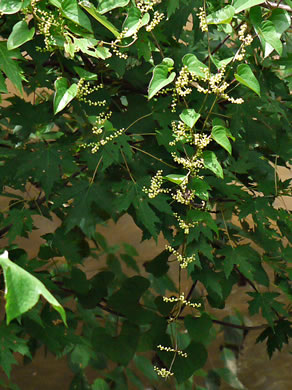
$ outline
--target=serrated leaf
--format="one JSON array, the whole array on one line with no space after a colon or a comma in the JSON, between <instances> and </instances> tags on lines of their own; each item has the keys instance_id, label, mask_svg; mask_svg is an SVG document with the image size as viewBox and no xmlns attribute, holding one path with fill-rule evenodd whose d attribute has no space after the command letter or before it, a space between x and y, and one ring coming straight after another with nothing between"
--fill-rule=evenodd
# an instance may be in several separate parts
<instances>
[{"instance_id":1,"label":"serrated leaf","mask_svg":"<svg viewBox=\"0 0 292 390\"><path fill-rule=\"evenodd\" d=\"M12 50L20 46L33 38L35 32L35 28L33 26L33 28L29 30L27 23L24 21L20 21L14 25L11 33L8 38L7 42L7 46L8 50Z\"/></svg>"},{"instance_id":2,"label":"serrated leaf","mask_svg":"<svg viewBox=\"0 0 292 390\"><path fill-rule=\"evenodd\" d=\"M7 87L5 82L5 78L3 76L2 72L0 72L0 93L7 93L8 91L7 92Z\"/></svg>"},{"instance_id":3,"label":"serrated leaf","mask_svg":"<svg viewBox=\"0 0 292 390\"><path fill-rule=\"evenodd\" d=\"M180 185L187 179L187 175L174 174L170 174L166 176L163 176L163 180L164 179L168 181L169 181L178 185Z\"/></svg>"},{"instance_id":4,"label":"serrated leaf","mask_svg":"<svg viewBox=\"0 0 292 390\"><path fill-rule=\"evenodd\" d=\"M5 291L7 323L8 324L14 319L22 315L35 306L39 299L40 295L44 297L60 315L60 316L67 327L66 318L66 314L63 308L55 298L39 280L21 267L9 260L7 250L0 257L0 264L4 272L5 286Z\"/></svg>"},{"instance_id":5,"label":"serrated leaf","mask_svg":"<svg viewBox=\"0 0 292 390\"><path fill-rule=\"evenodd\" d=\"M198 60L198 58L193 54L187 54L183 57L182 61L185 66L187 66L188 70L195 73L198 77L204 78L205 77L205 73L201 70L203 69L207 69L208 68L205 64Z\"/></svg>"},{"instance_id":6,"label":"serrated leaf","mask_svg":"<svg viewBox=\"0 0 292 390\"><path fill-rule=\"evenodd\" d=\"M78 88L76 84L72 84L68 89L68 82L66 78L62 77L62 78L56 80L55 83L55 92L53 106L54 104L54 114L56 114L61 111L76 97Z\"/></svg>"},{"instance_id":7,"label":"serrated leaf","mask_svg":"<svg viewBox=\"0 0 292 390\"><path fill-rule=\"evenodd\" d=\"M188 126L191 128L194 126L200 117L201 115L198 113L193 109L184 109L180 115L180 119Z\"/></svg>"},{"instance_id":8,"label":"serrated leaf","mask_svg":"<svg viewBox=\"0 0 292 390\"><path fill-rule=\"evenodd\" d=\"M175 14L176 9L178 9L180 5L180 0L168 0L167 5L167 18L169 18L174 12Z\"/></svg>"},{"instance_id":9,"label":"serrated leaf","mask_svg":"<svg viewBox=\"0 0 292 390\"><path fill-rule=\"evenodd\" d=\"M153 71L153 75L149 84L148 91L148 98L149 100L159 91L174 80L176 74L173 72L168 76L169 71L173 68L174 62L171 58L164 58L161 64L160 64L156 66L155 67Z\"/></svg>"},{"instance_id":10,"label":"serrated leaf","mask_svg":"<svg viewBox=\"0 0 292 390\"><path fill-rule=\"evenodd\" d=\"M98 11L94 6L93 4L86 0L79 1L79 5L83 8L96 20L112 33L116 38L120 36L119 32L111 22L109 22L107 18L100 13Z\"/></svg>"},{"instance_id":11,"label":"serrated leaf","mask_svg":"<svg viewBox=\"0 0 292 390\"><path fill-rule=\"evenodd\" d=\"M124 7L124 6L128 5L129 1L130 0L100 0L98 4L97 11L101 14L103 14L112 10L116 8Z\"/></svg>"},{"instance_id":12,"label":"serrated leaf","mask_svg":"<svg viewBox=\"0 0 292 390\"><path fill-rule=\"evenodd\" d=\"M224 175L223 174L223 170L214 152L210 151L204 151L203 154L204 165L206 169L208 169L215 173L215 175L222 179L223 179Z\"/></svg>"},{"instance_id":13,"label":"serrated leaf","mask_svg":"<svg viewBox=\"0 0 292 390\"><path fill-rule=\"evenodd\" d=\"M4 42L0 42L0 67L5 74L21 93L22 93L22 76L21 78L22 71L17 62L11 58L18 55L19 54L18 50L17 52L12 51L8 51L6 41L2 41Z\"/></svg>"},{"instance_id":14,"label":"serrated leaf","mask_svg":"<svg viewBox=\"0 0 292 390\"><path fill-rule=\"evenodd\" d=\"M235 13L235 9L233 6L229 5L226 6L214 12L207 16L207 23L210 24L229 24L232 20L233 17Z\"/></svg>"},{"instance_id":15,"label":"serrated leaf","mask_svg":"<svg viewBox=\"0 0 292 390\"><path fill-rule=\"evenodd\" d=\"M21 8L23 4L22 0L0 0L0 12L4 14L14 14L18 12Z\"/></svg>"},{"instance_id":16,"label":"serrated leaf","mask_svg":"<svg viewBox=\"0 0 292 390\"><path fill-rule=\"evenodd\" d=\"M235 74L235 77L238 82L254 91L259 97L260 95L260 86L258 81L254 75L249 65L245 64L240 64L237 68L237 74Z\"/></svg>"},{"instance_id":17,"label":"serrated leaf","mask_svg":"<svg viewBox=\"0 0 292 390\"><path fill-rule=\"evenodd\" d=\"M215 126L212 128L212 132L211 134L213 139L220 145L231 155L232 151L231 143L230 142L227 135L228 135L228 132L226 128L222 126L218 125L220 126Z\"/></svg>"},{"instance_id":18,"label":"serrated leaf","mask_svg":"<svg viewBox=\"0 0 292 390\"><path fill-rule=\"evenodd\" d=\"M157 238L158 231L155 225L161 221L159 219L148 203L144 198L142 201L136 202L136 199L134 203L135 204L136 212L137 217L139 220L145 227L154 238Z\"/></svg>"},{"instance_id":19,"label":"serrated leaf","mask_svg":"<svg viewBox=\"0 0 292 390\"><path fill-rule=\"evenodd\" d=\"M233 5L235 9L235 12L238 13L242 11L255 6L261 4L265 2L264 0L235 0Z\"/></svg>"}]
</instances>

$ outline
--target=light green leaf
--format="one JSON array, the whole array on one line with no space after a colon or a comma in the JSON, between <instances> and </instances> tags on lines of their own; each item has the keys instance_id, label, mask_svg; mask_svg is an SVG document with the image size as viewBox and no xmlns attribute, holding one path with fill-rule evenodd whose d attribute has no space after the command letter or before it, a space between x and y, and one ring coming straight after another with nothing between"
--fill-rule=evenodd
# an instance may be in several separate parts
<instances>
[{"instance_id":1,"label":"light green leaf","mask_svg":"<svg viewBox=\"0 0 292 390\"><path fill-rule=\"evenodd\" d=\"M50 292L47 289L42 282L19 266L9 260L7 250L0 257L0 264L4 272L5 286L5 291L7 323L8 324L14 319L22 315L35 306L41 294L53 307L58 312L67 327L66 318L66 314L63 308Z\"/></svg>"},{"instance_id":2,"label":"light green leaf","mask_svg":"<svg viewBox=\"0 0 292 390\"><path fill-rule=\"evenodd\" d=\"M231 156L232 150L231 144L228 138L228 132L226 128L222 126L214 126L211 134L213 139L226 150Z\"/></svg>"},{"instance_id":3,"label":"light green leaf","mask_svg":"<svg viewBox=\"0 0 292 390\"><path fill-rule=\"evenodd\" d=\"M22 0L0 0L0 12L4 14L13 14L18 12L21 8L23 3Z\"/></svg>"},{"instance_id":4,"label":"light green leaf","mask_svg":"<svg viewBox=\"0 0 292 390\"><path fill-rule=\"evenodd\" d=\"M8 50L11 50L16 48L20 46L33 38L35 32L35 28L33 27L30 31L27 24L25 21L20 21L14 25L11 33L7 41L7 46Z\"/></svg>"},{"instance_id":5,"label":"light green leaf","mask_svg":"<svg viewBox=\"0 0 292 390\"><path fill-rule=\"evenodd\" d=\"M180 185L186 180L187 176L185 175L174 174L170 174L166 176L163 176L164 179L174 183L178 185Z\"/></svg>"},{"instance_id":6,"label":"light green leaf","mask_svg":"<svg viewBox=\"0 0 292 390\"><path fill-rule=\"evenodd\" d=\"M208 169L215 173L216 176L223 179L224 175L223 174L223 170L214 152L210 151L204 151L203 153L204 167Z\"/></svg>"},{"instance_id":7,"label":"light green leaf","mask_svg":"<svg viewBox=\"0 0 292 390\"><path fill-rule=\"evenodd\" d=\"M106 381L100 378L99 378L97 379L96 379L92 385L92 390L110 390L110 388Z\"/></svg>"},{"instance_id":8,"label":"light green leaf","mask_svg":"<svg viewBox=\"0 0 292 390\"><path fill-rule=\"evenodd\" d=\"M233 6L229 5L228 5L223 8L218 10L219 11L214 12L207 16L207 23L210 24L229 24L232 20L233 17L235 13L235 9Z\"/></svg>"},{"instance_id":9,"label":"light green leaf","mask_svg":"<svg viewBox=\"0 0 292 390\"><path fill-rule=\"evenodd\" d=\"M136 33L140 27L144 26L148 23L150 19L150 15L146 12L141 19L141 12L138 8L134 7L133 7L129 9L127 16L123 25L123 31L126 27L128 30L125 35L125 37L129 37Z\"/></svg>"},{"instance_id":10,"label":"light green leaf","mask_svg":"<svg viewBox=\"0 0 292 390\"><path fill-rule=\"evenodd\" d=\"M100 13L99 14L98 10L94 7L95 6L86 0L79 1L79 5L87 11L90 15L107 29L112 32L112 33L115 37L119 37L119 32L111 22L109 22L107 18ZM67 0L70 1L72 0Z\"/></svg>"},{"instance_id":11,"label":"light green leaf","mask_svg":"<svg viewBox=\"0 0 292 390\"><path fill-rule=\"evenodd\" d=\"M185 66L187 66L188 70L195 73L198 77L204 78L205 77L205 73L202 71L202 67L204 69L208 68L205 64L198 60L196 56L193 54L187 54L183 57L182 61Z\"/></svg>"},{"instance_id":12,"label":"light green leaf","mask_svg":"<svg viewBox=\"0 0 292 390\"><path fill-rule=\"evenodd\" d=\"M62 110L73 100L77 93L77 88L78 90L77 84L72 84L68 89L68 82L66 78L61 78L56 80L55 84L55 88L54 103L53 101L54 107L54 113L56 114Z\"/></svg>"},{"instance_id":13,"label":"light green leaf","mask_svg":"<svg viewBox=\"0 0 292 390\"><path fill-rule=\"evenodd\" d=\"M73 68L79 76L80 78L84 78L86 80L97 80L98 77L97 74L91 72L79 66L73 66Z\"/></svg>"},{"instance_id":14,"label":"light green leaf","mask_svg":"<svg viewBox=\"0 0 292 390\"><path fill-rule=\"evenodd\" d=\"M91 32L93 32L91 24L89 19L85 13L80 9L78 5L77 0L63 0L61 10L63 15L70 20L81 26L87 30Z\"/></svg>"},{"instance_id":15,"label":"light green leaf","mask_svg":"<svg viewBox=\"0 0 292 390\"><path fill-rule=\"evenodd\" d=\"M200 114L198 113L193 109L184 109L182 113L180 114L180 118L185 124L191 128L195 125L197 121L200 117Z\"/></svg>"},{"instance_id":16,"label":"light green leaf","mask_svg":"<svg viewBox=\"0 0 292 390\"><path fill-rule=\"evenodd\" d=\"M98 41L92 38L83 38L77 39L79 38L74 38L74 45L85 54L92 56L96 58L100 58L104 60L107 58L111 57L111 55L110 51L107 47L99 46L98 45Z\"/></svg>"},{"instance_id":17,"label":"light green leaf","mask_svg":"<svg viewBox=\"0 0 292 390\"><path fill-rule=\"evenodd\" d=\"M235 57L229 57L220 61L220 60L217 59L213 56L210 57L212 61L216 67L218 69L219 69L223 66L227 66L233 59Z\"/></svg>"},{"instance_id":18,"label":"light green leaf","mask_svg":"<svg viewBox=\"0 0 292 390\"><path fill-rule=\"evenodd\" d=\"M129 0L100 0L98 5L97 10L100 14L103 14L112 10L116 8L122 7L126 6L129 2Z\"/></svg>"},{"instance_id":19,"label":"light green leaf","mask_svg":"<svg viewBox=\"0 0 292 390\"><path fill-rule=\"evenodd\" d=\"M278 34L274 25L271 21L268 20L263 22L262 23L260 27L260 32L259 32L267 43L281 55L283 49L282 44L280 38L281 34ZM265 56L266 58L266 53Z\"/></svg>"},{"instance_id":20,"label":"light green leaf","mask_svg":"<svg viewBox=\"0 0 292 390\"><path fill-rule=\"evenodd\" d=\"M153 74L148 89L148 98L149 100L159 91L174 80L176 74L173 72L168 76L169 71L173 69L173 67L174 61L170 58L164 58L161 64L158 65L154 67Z\"/></svg>"},{"instance_id":21,"label":"light green leaf","mask_svg":"<svg viewBox=\"0 0 292 390\"><path fill-rule=\"evenodd\" d=\"M8 51L6 41L2 41L4 42L0 42L0 67L1 69L21 93L22 93L22 76L21 78L22 71L18 64L15 60L12 59L12 57L16 57L20 54L19 53L18 51Z\"/></svg>"},{"instance_id":22,"label":"light green leaf","mask_svg":"<svg viewBox=\"0 0 292 390\"><path fill-rule=\"evenodd\" d=\"M249 65L245 64L240 64L237 69L237 74L235 74L235 77L238 82L254 91L259 97L260 95L260 86L258 81L254 75Z\"/></svg>"},{"instance_id":23,"label":"light green leaf","mask_svg":"<svg viewBox=\"0 0 292 390\"><path fill-rule=\"evenodd\" d=\"M238 13L242 11L255 6L261 4L265 2L265 0L235 0L233 5L235 9L235 12Z\"/></svg>"}]
</instances>

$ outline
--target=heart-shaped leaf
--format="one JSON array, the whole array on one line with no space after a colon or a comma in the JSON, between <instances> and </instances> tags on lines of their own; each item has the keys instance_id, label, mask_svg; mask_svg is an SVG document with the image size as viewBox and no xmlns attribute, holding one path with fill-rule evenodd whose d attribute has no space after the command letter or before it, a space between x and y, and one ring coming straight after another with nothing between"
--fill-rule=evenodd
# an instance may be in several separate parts
<instances>
[{"instance_id":1,"label":"heart-shaped leaf","mask_svg":"<svg viewBox=\"0 0 292 390\"><path fill-rule=\"evenodd\" d=\"M192 128L200 117L200 114L198 113L193 109L184 109L182 113L180 114L180 118L185 124L191 128Z\"/></svg>"},{"instance_id":2,"label":"heart-shaped leaf","mask_svg":"<svg viewBox=\"0 0 292 390\"><path fill-rule=\"evenodd\" d=\"M78 88L76 84L72 84L68 89L68 82L66 78L61 78L56 80L55 85L55 92L53 106L54 104L54 113L56 114L62 110L76 97Z\"/></svg>"},{"instance_id":3,"label":"heart-shaped leaf","mask_svg":"<svg viewBox=\"0 0 292 390\"><path fill-rule=\"evenodd\" d=\"M206 168L210 170L215 173L216 176L223 179L224 175L223 174L223 170L214 152L210 151L204 151L203 154L204 164L205 168Z\"/></svg>"},{"instance_id":4,"label":"heart-shaped leaf","mask_svg":"<svg viewBox=\"0 0 292 390\"><path fill-rule=\"evenodd\" d=\"M242 11L255 6L261 4L265 2L265 0L235 0L233 5L235 9L235 12L238 13Z\"/></svg>"},{"instance_id":5,"label":"heart-shaped leaf","mask_svg":"<svg viewBox=\"0 0 292 390\"><path fill-rule=\"evenodd\" d=\"M214 126L211 134L213 139L220 145L231 155L232 151L231 143L230 142L227 135L228 133L227 129L225 127L218 125L220 126Z\"/></svg>"},{"instance_id":6,"label":"heart-shaped leaf","mask_svg":"<svg viewBox=\"0 0 292 390\"><path fill-rule=\"evenodd\" d=\"M258 81L254 75L249 65L245 64L240 64L237 69L237 74L235 74L235 77L238 82L254 91L259 97L260 95L260 86Z\"/></svg>"},{"instance_id":7,"label":"heart-shaped leaf","mask_svg":"<svg viewBox=\"0 0 292 390\"><path fill-rule=\"evenodd\" d=\"M199 77L204 78L205 76L205 74L202 69L206 69L208 68L205 64L198 60L198 58L193 54L187 54L183 57L182 61L185 66L187 66L188 70L194 73Z\"/></svg>"},{"instance_id":8,"label":"heart-shaped leaf","mask_svg":"<svg viewBox=\"0 0 292 390\"><path fill-rule=\"evenodd\" d=\"M173 72L168 76L169 71L173 68L174 61L170 58L164 58L161 64L160 64L156 66L155 67L153 71L153 75L150 82L148 90L148 98L149 100L159 91L174 80L176 74Z\"/></svg>"},{"instance_id":9,"label":"heart-shaped leaf","mask_svg":"<svg viewBox=\"0 0 292 390\"><path fill-rule=\"evenodd\" d=\"M229 24L232 20L233 17L235 13L235 9L233 6L229 5L227 5L227 6L212 13L207 17L207 23L210 24Z\"/></svg>"},{"instance_id":10,"label":"heart-shaped leaf","mask_svg":"<svg viewBox=\"0 0 292 390\"><path fill-rule=\"evenodd\" d=\"M8 50L11 50L16 48L20 46L33 38L35 32L35 28L33 26L33 28L29 30L27 23L24 21L20 21L14 25L11 33L7 41L7 46Z\"/></svg>"}]
</instances>

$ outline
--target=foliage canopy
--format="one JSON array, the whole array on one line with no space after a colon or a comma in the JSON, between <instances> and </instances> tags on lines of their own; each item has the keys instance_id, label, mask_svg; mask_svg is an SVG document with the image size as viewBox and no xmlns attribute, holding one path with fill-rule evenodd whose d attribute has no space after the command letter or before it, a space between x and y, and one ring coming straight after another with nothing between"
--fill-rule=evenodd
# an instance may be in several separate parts
<instances>
[{"instance_id":1,"label":"foliage canopy","mask_svg":"<svg viewBox=\"0 0 292 390\"><path fill-rule=\"evenodd\" d=\"M2 95L0 142L1 162L0 166L1 196L9 204L0 214L0 236L6 239L0 262L3 272L2 287L6 301L6 320L0 324L1 343L0 363L9 379L15 351L30 359L42 344L57 357L67 355L69 364L75 375L70 389L113 389L144 388L136 372L140 370L156 387L160 376L165 377L179 390L206 389L197 384L197 377L205 377L206 388L217 389L211 378L223 379L236 389L245 388L227 365L224 369L204 370L209 347L217 336L222 319L212 308L223 309L232 291L244 287L251 321L255 314L262 316L262 332L257 341L265 341L270 356L291 338L291 249L292 225L289 209L275 204L281 196L291 196L290 182L279 178L278 167L287 167L292 158L291 129L291 13L292 1L159 0L0 0L0 91ZM110 247L96 227L110 220L116 221L127 212L143 232L143 241L163 234L169 245L157 256L140 267L136 250L125 242L123 248ZM61 223L53 233L46 234L37 256L32 259L16 244L18 237L28 237L35 228L37 216L51 220L55 215ZM225 323L224 329L235 329L240 345L246 331L253 329L238 312ZM87 257L95 258L98 272L89 280L81 267ZM96 382L89 384L84 371L89 365L96 370ZM223 349L223 361L235 358L231 349ZM52 259L61 257L65 261L52 267ZM129 278L121 263L136 274ZM190 290L183 284L187 277L193 282ZM170 276L169 267L176 267L176 279ZM28 186L34 189L35 197L27 194ZM13 384L1 382L2 387L15 388Z\"/></svg>"}]
</instances>

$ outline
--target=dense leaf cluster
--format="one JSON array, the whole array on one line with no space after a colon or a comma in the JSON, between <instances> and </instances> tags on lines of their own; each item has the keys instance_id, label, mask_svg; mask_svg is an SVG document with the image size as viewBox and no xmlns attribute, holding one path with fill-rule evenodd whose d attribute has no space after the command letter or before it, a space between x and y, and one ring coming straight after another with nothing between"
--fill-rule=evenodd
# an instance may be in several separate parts
<instances>
[{"instance_id":1,"label":"dense leaf cluster","mask_svg":"<svg viewBox=\"0 0 292 390\"><path fill-rule=\"evenodd\" d=\"M42 344L57 357L67 355L70 368L76 374L69 389L144 389L142 377L159 388L159 374L170 378L172 389L206 389L198 385L198 377L205 377L205 388L217 388L210 378L222 379L240 390L244 387L229 367L234 355L230 349L224 349L222 355L227 367L204 371L209 347L220 331L219 324L237 331L236 337L240 345L245 331L254 330L239 313L225 322L212 309L223 309L232 290L244 289L251 322L254 314L260 314L262 331L257 341L266 341L269 356L291 338L291 248L292 226L290 211L278 200L291 195L290 180L280 180L278 169L291 165L291 46L291 1L271 2L260 1L136 0L0 0L0 41L0 172L1 198L7 206L0 211L0 233L5 251L0 258L3 273L2 288L6 301L6 313L0 327L0 364L9 378L16 351L30 360ZM156 239L161 232L170 245L157 256L141 266L135 249L126 243L121 247L111 247L97 229L97 225L121 218L128 213L143 232L143 240ZM16 243L19 237L30 237L39 217L50 220L57 217L59 224L54 233L47 233L36 257L32 259ZM98 272L89 279L81 267L88 257L96 259ZM84 370L89 366L96 370L96 382L89 384ZM189 291L182 282L186 276L193 282ZM170 278L169 266L177 268L177 278ZM15 385L0 382L4 389ZM133 274L130 278L122 264ZM53 264L61 256L63 263Z\"/></svg>"}]
</instances>

